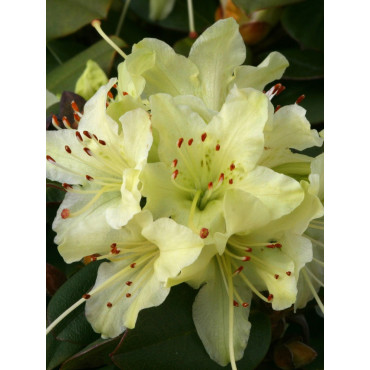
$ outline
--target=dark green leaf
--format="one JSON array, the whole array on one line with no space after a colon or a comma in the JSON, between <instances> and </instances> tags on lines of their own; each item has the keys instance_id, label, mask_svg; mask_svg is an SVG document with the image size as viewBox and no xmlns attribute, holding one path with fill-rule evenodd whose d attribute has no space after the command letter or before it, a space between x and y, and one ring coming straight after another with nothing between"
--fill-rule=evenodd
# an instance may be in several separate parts
<instances>
[{"instance_id":1,"label":"dark green leaf","mask_svg":"<svg viewBox=\"0 0 370 370\"><path fill-rule=\"evenodd\" d=\"M158 22L154 22L149 19L149 0L136 0L131 2L130 6L135 13L142 17L148 22L155 23L163 27L177 30L187 32L189 31L189 26L187 12L187 0L177 0L173 10L167 18ZM212 0L193 1L195 27L198 32L202 31L214 23L214 16L218 3Z\"/></svg>"},{"instance_id":2,"label":"dark green leaf","mask_svg":"<svg viewBox=\"0 0 370 370\"><path fill-rule=\"evenodd\" d=\"M120 348L111 358L118 367L132 370L141 369L173 369L173 364L176 364L176 370L201 369L207 369L212 370L225 369L210 359L203 346L198 336L192 320L192 304L197 292L184 284L177 287L172 288L170 294L161 306L145 310L140 313L135 329L128 332ZM260 362L266 353L270 343L270 324L268 318L261 314L251 314L250 319L252 326L250 341L243 359L237 363L239 369L252 370Z\"/></svg>"},{"instance_id":3,"label":"dark green leaf","mask_svg":"<svg viewBox=\"0 0 370 370\"><path fill-rule=\"evenodd\" d=\"M100 339L90 344L85 348L81 351L73 356L63 363L61 370L72 370L93 368L107 364L112 364L109 354L112 353L119 343L121 339L122 335L121 336L111 339L104 340Z\"/></svg>"},{"instance_id":4,"label":"dark green leaf","mask_svg":"<svg viewBox=\"0 0 370 370\"><path fill-rule=\"evenodd\" d=\"M324 0L310 0L287 7L284 11L282 17L282 25L291 37L292 37L305 47L319 50L323 50L324 44Z\"/></svg>"},{"instance_id":5,"label":"dark green leaf","mask_svg":"<svg viewBox=\"0 0 370 370\"><path fill-rule=\"evenodd\" d=\"M306 98L299 104L307 110L306 118L313 124L324 122L324 104L323 79L318 80L304 81L284 81L284 85L287 88L281 94L273 98L272 102L276 105L282 105L294 104L298 97L304 94ZM269 86L265 88L268 90Z\"/></svg>"},{"instance_id":6,"label":"dark green leaf","mask_svg":"<svg viewBox=\"0 0 370 370\"><path fill-rule=\"evenodd\" d=\"M61 65L50 72L47 76L46 81L47 89L56 94L60 94L63 91L74 91L75 85L77 80L85 69L87 61L91 59L98 63L103 70L108 74L113 62L114 57L116 52L103 40L101 40ZM119 47L123 47L125 44L123 40L115 36L110 37Z\"/></svg>"},{"instance_id":7,"label":"dark green leaf","mask_svg":"<svg viewBox=\"0 0 370 370\"><path fill-rule=\"evenodd\" d=\"M68 358L78 351L82 345L73 343L67 342L58 341L53 335L49 334L46 338L46 362L47 370L51 370L59 365Z\"/></svg>"},{"instance_id":8,"label":"dark green leaf","mask_svg":"<svg viewBox=\"0 0 370 370\"><path fill-rule=\"evenodd\" d=\"M186 57L188 57L190 50L195 40L192 39L188 37L187 37L180 40L179 40L174 44L173 49L174 49L176 53L183 55Z\"/></svg>"},{"instance_id":9,"label":"dark green leaf","mask_svg":"<svg viewBox=\"0 0 370 370\"><path fill-rule=\"evenodd\" d=\"M61 203L63 200L66 193L64 189L59 183L55 182L48 181L46 185L46 202L49 203Z\"/></svg>"},{"instance_id":10,"label":"dark green leaf","mask_svg":"<svg viewBox=\"0 0 370 370\"><path fill-rule=\"evenodd\" d=\"M83 294L87 292L93 285L96 278L97 272L100 262L93 262L83 268L66 281L52 298L48 306L47 313L48 324L52 323L56 318L81 298ZM86 319L84 313L84 304L82 304L66 317L49 335L55 335L59 341L67 341L85 346L98 338L99 334L95 333Z\"/></svg>"},{"instance_id":11,"label":"dark green leaf","mask_svg":"<svg viewBox=\"0 0 370 370\"><path fill-rule=\"evenodd\" d=\"M311 50L286 49L284 50L279 50L288 60L290 64L284 74L282 78L285 79L303 80L323 78L324 74L324 57L322 52Z\"/></svg>"},{"instance_id":12,"label":"dark green leaf","mask_svg":"<svg viewBox=\"0 0 370 370\"><path fill-rule=\"evenodd\" d=\"M46 30L47 40L49 40L71 34L90 22L95 19L106 18L112 0L47 0L46 13Z\"/></svg>"},{"instance_id":13,"label":"dark green leaf","mask_svg":"<svg viewBox=\"0 0 370 370\"><path fill-rule=\"evenodd\" d=\"M275 7L281 6L301 1L303 0L233 0L234 3L248 14L257 10L265 9Z\"/></svg>"}]
</instances>

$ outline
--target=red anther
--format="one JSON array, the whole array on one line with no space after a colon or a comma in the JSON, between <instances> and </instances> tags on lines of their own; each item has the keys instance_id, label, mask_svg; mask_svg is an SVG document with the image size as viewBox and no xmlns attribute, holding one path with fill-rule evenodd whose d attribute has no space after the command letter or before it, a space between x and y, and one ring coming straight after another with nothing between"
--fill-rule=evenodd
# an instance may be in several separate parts
<instances>
[{"instance_id":1,"label":"red anther","mask_svg":"<svg viewBox=\"0 0 370 370\"><path fill-rule=\"evenodd\" d=\"M124 96L128 95L128 93L124 91L123 93L123 97Z\"/></svg>"},{"instance_id":2,"label":"red anther","mask_svg":"<svg viewBox=\"0 0 370 370\"><path fill-rule=\"evenodd\" d=\"M302 102L305 98L305 95L303 94L299 97L298 98L295 103L298 104Z\"/></svg>"},{"instance_id":3,"label":"red anther","mask_svg":"<svg viewBox=\"0 0 370 370\"><path fill-rule=\"evenodd\" d=\"M98 256L101 256L98 254L92 254L94 255L86 256L84 257L83 260L84 265L86 265L92 262L92 261L96 261Z\"/></svg>"},{"instance_id":4,"label":"red anther","mask_svg":"<svg viewBox=\"0 0 370 370\"><path fill-rule=\"evenodd\" d=\"M229 183L230 185L233 184L233 179L229 179Z\"/></svg>"},{"instance_id":5,"label":"red anther","mask_svg":"<svg viewBox=\"0 0 370 370\"><path fill-rule=\"evenodd\" d=\"M82 298L86 299L86 300L90 298L91 296L88 294L83 294Z\"/></svg>"},{"instance_id":6,"label":"red anther","mask_svg":"<svg viewBox=\"0 0 370 370\"><path fill-rule=\"evenodd\" d=\"M282 244L279 243L275 243L275 247L278 248L282 248Z\"/></svg>"},{"instance_id":7,"label":"red anther","mask_svg":"<svg viewBox=\"0 0 370 370\"><path fill-rule=\"evenodd\" d=\"M71 154L72 152L69 146L67 145L65 145L65 149L67 153Z\"/></svg>"},{"instance_id":8,"label":"red anther","mask_svg":"<svg viewBox=\"0 0 370 370\"><path fill-rule=\"evenodd\" d=\"M135 268L136 264L137 263L134 263L130 264L131 269L132 268Z\"/></svg>"},{"instance_id":9,"label":"red anther","mask_svg":"<svg viewBox=\"0 0 370 370\"><path fill-rule=\"evenodd\" d=\"M52 118L53 124L59 127L60 127L59 121L58 120L56 116L56 115L53 114Z\"/></svg>"},{"instance_id":10,"label":"red anther","mask_svg":"<svg viewBox=\"0 0 370 370\"><path fill-rule=\"evenodd\" d=\"M211 190L213 188L213 184L214 183L210 182L208 184L208 190Z\"/></svg>"},{"instance_id":11,"label":"red anther","mask_svg":"<svg viewBox=\"0 0 370 370\"><path fill-rule=\"evenodd\" d=\"M62 119L62 121L65 126L70 128L71 126L71 124L66 116L65 115Z\"/></svg>"},{"instance_id":12,"label":"red anther","mask_svg":"<svg viewBox=\"0 0 370 370\"><path fill-rule=\"evenodd\" d=\"M269 302L273 299L273 294L269 294L269 297L268 295L267 299Z\"/></svg>"},{"instance_id":13,"label":"red anther","mask_svg":"<svg viewBox=\"0 0 370 370\"><path fill-rule=\"evenodd\" d=\"M209 234L209 230L206 228L202 228L200 231L200 237L203 239L207 238Z\"/></svg>"},{"instance_id":14,"label":"red anther","mask_svg":"<svg viewBox=\"0 0 370 370\"><path fill-rule=\"evenodd\" d=\"M96 261L97 260L97 256L96 255L92 255L91 258L92 261Z\"/></svg>"},{"instance_id":15,"label":"red anther","mask_svg":"<svg viewBox=\"0 0 370 370\"><path fill-rule=\"evenodd\" d=\"M242 305L245 309L246 308L250 305L246 302L243 302Z\"/></svg>"},{"instance_id":16,"label":"red anther","mask_svg":"<svg viewBox=\"0 0 370 370\"><path fill-rule=\"evenodd\" d=\"M266 245L266 247L272 249L276 247L276 244L270 244Z\"/></svg>"},{"instance_id":17,"label":"red anther","mask_svg":"<svg viewBox=\"0 0 370 370\"><path fill-rule=\"evenodd\" d=\"M79 112L79 110L78 106L74 100L71 102L71 106L72 108L75 112Z\"/></svg>"},{"instance_id":18,"label":"red anther","mask_svg":"<svg viewBox=\"0 0 370 370\"><path fill-rule=\"evenodd\" d=\"M237 301L233 300L233 303L234 307L239 307L239 303Z\"/></svg>"},{"instance_id":19,"label":"red anther","mask_svg":"<svg viewBox=\"0 0 370 370\"><path fill-rule=\"evenodd\" d=\"M92 138L91 134L87 131L83 131L83 134L90 139Z\"/></svg>"},{"instance_id":20,"label":"red anther","mask_svg":"<svg viewBox=\"0 0 370 370\"><path fill-rule=\"evenodd\" d=\"M110 103L106 102L106 108L110 105L108 104Z\"/></svg>"},{"instance_id":21,"label":"red anther","mask_svg":"<svg viewBox=\"0 0 370 370\"><path fill-rule=\"evenodd\" d=\"M112 243L110 247L111 249L115 249L117 245L116 243Z\"/></svg>"},{"instance_id":22,"label":"red anther","mask_svg":"<svg viewBox=\"0 0 370 370\"><path fill-rule=\"evenodd\" d=\"M280 83L274 85L274 90L273 91L274 93L278 91L282 86L282 84Z\"/></svg>"},{"instance_id":23,"label":"red anther","mask_svg":"<svg viewBox=\"0 0 370 370\"><path fill-rule=\"evenodd\" d=\"M108 308L111 308L112 307L112 303L110 302L108 302L107 305Z\"/></svg>"},{"instance_id":24,"label":"red anther","mask_svg":"<svg viewBox=\"0 0 370 370\"><path fill-rule=\"evenodd\" d=\"M193 138L192 138L188 140L188 144L189 146L192 145L193 141Z\"/></svg>"},{"instance_id":25,"label":"red anther","mask_svg":"<svg viewBox=\"0 0 370 370\"><path fill-rule=\"evenodd\" d=\"M63 188L67 190L68 189L73 189L73 188L70 184L64 183L62 184Z\"/></svg>"},{"instance_id":26,"label":"red anther","mask_svg":"<svg viewBox=\"0 0 370 370\"><path fill-rule=\"evenodd\" d=\"M128 292L126 295L127 298L130 298L131 296L130 292L129 294Z\"/></svg>"},{"instance_id":27,"label":"red anther","mask_svg":"<svg viewBox=\"0 0 370 370\"><path fill-rule=\"evenodd\" d=\"M103 145L104 147L106 144L107 143L103 140L98 140L99 144Z\"/></svg>"},{"instance_id":28,"label":"red anther","mask_svg":"<svg viewBox=\"0 0 370 370\"><path fill-rule=\"evenodd\" d=\"M98 137L94 134L93 135L94 139L97 141L99 141Z\"/></svg>"},{"instance_id":29,"label":"red anther","mask_svg":"<svg viewBox=\"0 0 370 370\"><path fill-rule=\"evenodd\" d=\"M47 155L46 158L49 162L51 162L56 163L56 162L51 156Z\"/></svg>"},{"instance_id":30,"label":"red anther","mask_svg":"<svg viewBox=\"0 0 370 370\"><path fill-rule=\"evenodd\" d=\"M218 182L223 182L224 180L224 173L221 173L219 177Z\"/></svg>"},{"instance_id":31,"label":"red anther","mask_svg":"<svg viewBox=\"0 0 370 370\"><path fill-rule=\"evenodd\" d=\"M286 89L286 87L282 85L280 84L278 85L281 85L278 89L279 90L275 90L276 92L275 96L276 96L278 95Z\"/></svg>"},{"instance_id":32,"label":"red anther","mask_svg":"<svg viewBox=\"0 0 370 370\"><path fill-rule=\"evenodd\" d=\"M110 99L113 99L113 95L111 91L107 91L109 92L107 94Z\"/></svg>"},{"instance_id":33,"label":"red anther","mask_svg":"<svg viewBox=\"0 0 370 370\"><path fill-rule=\"evenodd\" d=\"M198 33L194 31L190 31L192 32L189 32L189 38L192 39L196 39L198 37Z\"/></svg>"},{"instance_id":34,"label":"red anther","mask_svg":"<svg viewBox=\"0 0 370 370\"><path fill-rule=\"evenodd\" d=\"M69 217L70 213L69 209L66 208L62 210L61 215L62 218L65 219Z\"/></svg>"},{"instance_id":35,"label":"red anther","mask_svg":"<svg viewBox=\"0 0 370 370\"><path fill-rule=\"evenodd\" d=\"M275 109L275 114L281 107L281 105L277 105Z\"/></svg>"},{"instance_id":36,"label":"red anther","mask_svg":"<svg viewBox=\"0 0 370 370\"><path fill-rule=\"evenodd\" d=\"M113 88L117 89L118 84L117 86L116 82L113 86Z\"/></svg>"},{"instance_id":37,"label":"red anther","mask_svg":"<svg viewBox=\"0 0 370 370\"><path fill-rule=\"evenodd\" d=\"M72 114L74 115L74 118L76 122L79 122L80 120L80 116L76 113Z\"/></svg>"},{"instance_id":38,"label":"red anther","mask_svg":"<svg viewBox=\"0 0 370 370\"><path fill-rule=\"evenodd\" d=\"M288 271L286 272L287 276L291 276L291 271Z\"/></svg>"},{"instance_id":39,"label":"red anther","mask_svg":"<svg viewBox=\"0 0 370 370\"><path fill-rule=\"evenodd\" d=\"M88 154L90 156L92 156L92 153L90 149L86 147L82 149L87 153L85 154Z\"/></svg>"},{"instance_id":40,"label":"red anther","mask_svg":"<svg viewBox=\"0 0 370 370\"><path fill-rule=\"evenodd\" d=\"M230 166L230 171L233 171L235 169L235 165L233 162Z\"/></svg>"},{"instance_id":41,"label":"red anther","mask_svg":"<svg viewBox=\"0 0 370 370\"><path fill-rule=\"evenodd\" d=\"M88 181L93 181L94 179L94 178L88 175L85 176Z\"/></svg>"},{"instance_id":42,"label":"red anther","mask_svg":"<svg viewBox=\"0 0 370 370\"><path fill-rule=\"evenodd\" d=\"M178 160L176 159L175 158L172 162L171 166L174 168L177 166Z\"/></svg>"},{"instance_id":43,"label":"red anther","mask_svg":"<svg viewBox=\"0 0 370 370\"><path fill-rule=\"evenodd\" d=\"M132 281L127 281L126 284L127 286L131 286L132 285Z\"/></svg>"},{"instance_id":44,"label":"red anther","mask_svg":"<svg viewBox=\"0 0 370 370\"><path fill-rule=\"evenodd\" d=\"M242 271L244 267L242 266L241 266L236 270L235 270L233 274L237 274L241 272Z\"/></svg>"},{"instance_id":45,"label":"red anther","mask_svg":"<svg viewBox=\"0 0 370 370\"><path fill-rule=\"evenodd\" d=\"M179 138L177 142L178 149L179 148L181 148L181 146L184 140L183 138Z\"/></svg>"},{"instance_id":46,"label":"red anther","mask_svg":"<svg viewBox=\"0 0 370 370\"><path fill-rule=\"evenodd\" d=\"M177 178L179 171L176 169L172 174L172 178L175 179Z\"/></svg>"},{"instance_id":47,"label":"red anther","mask_svg":"<svg viewBox=\"0 0 370 370\"><path fill-rule=\"evenodd\" d=\"M245 256L244 258L243 256L243 261L250 261L251 259L251 257L249 256Z\"/></svg>"},{"instance_id":48,"label":"red anther","mask_svg":"<svg viewBox=\"0 0 370 370\"><path fill-rule=\"evenodd\" d=\"M207 136L207 133L203 133L201 136L202 143L203 142L204 142Z\"/></svg>"},{"instance_id":49,"label":"red anther","mask_svg":"<svg viewBox=\"0 0 370 370\"><path fill-rule=\"evenodd\" d=\"M252 252L252 248L250 247L248 247L244 250L247 252Z\"/></svg>"},{"instance_id":50,"label":"red anther","mask_svg":"<svg viewBox=\"0 0 370 370\"><path fill-rule=\"evenodd\" d=\"M278 276L280 275L276 274L274 275L275 279L278 279L280 277Z\"/></svg>"},{"instance_id":51,"label":"red anther","mask_svg":"<svg viewBox=\"0 0 370 370\"><path fill-rule=\"evenodd\" d=\"M220 146L218 143L215 148L216 151L219 151L220 150Z\"/></svg>"},{"instance_id":52,"label":"red anther","mask_svg":"<svg viewBox=\"0 0 370 370\"><path fill-rule=\"evenodd\" d=\"M83 141L83 139L79 131L76 131L76 135L77 139L81 142Z\"/></svg>"}]
</instances>

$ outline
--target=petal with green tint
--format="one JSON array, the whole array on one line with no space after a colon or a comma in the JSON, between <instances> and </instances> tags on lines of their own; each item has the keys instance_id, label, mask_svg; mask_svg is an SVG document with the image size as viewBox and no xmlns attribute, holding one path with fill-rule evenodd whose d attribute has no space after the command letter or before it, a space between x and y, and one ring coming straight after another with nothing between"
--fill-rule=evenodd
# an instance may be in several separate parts
<instances>
[{"instance_id":1,"label":"petal with green tint","mask_svg":"<svg viewBox=\"0 0 370 370\"><path fill-rule=\"evenodd\" d=\"M102 86L108 83L108 79L105 73L96 62L92 60L87 60L86 67L84 71L77 81L75 88L75 93L81 96L86 100L90 99L98 90Z\"/></svg>"},{"instance_id":2,"label":"petal with green tint","mask_svg":"<svg viewBox=\"0 0 370 370\"><path fill-rule=\"evenodd\" d=\"M251 194L256 197L269 209L272 219L276 219L284 215L289 213L297 207L304 200L304 192L299 183L295 180L287 176L275 172L268 168L260 166L257 166L254 170L247 174L239 182L235 182L235 187L246 192Z\"/></svg>"},{"instance_id":3,"label":"petal with green tint","mask_svg":"<svg viewBox=\"0 0 370 370\"><path fill-rule=\"evenodd\" d=\"M154 21L161 20L165 19L173 9L175 2L175 0L150 0L149 7L149 18Z\"/></svg>"},{"instance_id":4,"label":"petal with green tint","mask_svg":"<svg viewBox=\"0 0 370 370\"><path fill-rule=\"evenodd\" d=\"M175 277L181 270L183 268L193 263L199 255L204 245L203 241L198 235L193 233L189 228L178 224L174 221L168 218L162 218L157 220L143 229L142 234L146 239L157 245L160 251L160 255L154 264L155 273L158 279L163 282L166 282L169 277Z\"/></svg>"},{"instance_id":5,"label":"petal with green tint","mask_svg":"<svg viewBox=\"0 0 370 370\"><path fill-rule=\"evenodd\" d=\"M198 75L199 71L195 64L190 60L180 55L176 54L172 48L161 40L147 38L133 46L132 54L126 59L127 67L127 72L137 79L137 76L145 78L144 96L148 97L159 92L167 93L173 96L180 95L194 94L199 85Z\"/></svg>"},{"instance_id":6,"label":"petal with green tint","mask_svg":"<svg viewBox=\"0 0 370 370\"><path fill-rule=\"evenodd\" d=\"M241 306L234 307L232 301L230 306L230 299L222 275L215 258L209 266L213 273L213 275L201 289L196 298L193 305L193 319L199 336L207 352L212 359L222 366L226 366L230 362L229 331L231 327L233 342L233 349L236 361L242 358L248 341L251 325L248 320L249 312L249 307L245 308ZM244 285L238 285L237 289L244 302L250 304L251 300L251 291ZM233 323L232 328L229 324L230 307L233 312Z\"/></svg>"},{"instance_id":7,"label":"petal with green tint","mask_svg":"<svg viewBox=\"0 0 370 370\"><path fill-rule=\"evenodd\" d=\"M200 91L197 95L202 97L206 104L210 109L219 110L227 95L228 91L228 85L232 78L232 74L235 68L244 62L246 55L246 51L244 43L239 31L239 26L233 18L224 19L219 21L210 27L196 40L191 49L189 55L189 59L195 63L199 70L200 87Z\"/></svg>"},{"instance_id":8,"label":"petal with green tint","mask_svg":"<svg viewBox=\"0 0 370 370\"><path fill-rule=\"evenodd\" d=\"M285 70L289 65L288 60L281 54L277 52L272 52L267 56L265 60L260 63L257 67L251 66L240 66L235 69L235 79L232 81L240 88L252 87L258 90L262 90L267 84L273 81L281 78Z\"/></svg>"}]
</instances>

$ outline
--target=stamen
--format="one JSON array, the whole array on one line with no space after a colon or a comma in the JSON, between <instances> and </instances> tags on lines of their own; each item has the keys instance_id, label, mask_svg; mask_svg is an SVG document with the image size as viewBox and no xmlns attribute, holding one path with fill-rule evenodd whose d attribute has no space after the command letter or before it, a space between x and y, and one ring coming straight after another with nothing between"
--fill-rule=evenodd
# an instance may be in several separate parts
<instances>
[{"instance_id":1,"label":"stamen","mask_svg":"<svg viewBox=\"0 0 370 370\"><path fill-rule=\"evenodd\" d=\"M203 239L207 238L209 234L209 230L206 228L202 228L200 231L200 237Z\"/></svg>"},{"instance_id":2,"label":"stamen","mask_svg":"<svg viewBox=\"0 0 370 370\"><path fill-rule=\"evenodd\" d=\"M229 184L232 185L233 183L233 179L229 179Z\"/></svg>"},{"instance_id":3,"label":"stamen","mask_svg":"<svg viewBox=\"0 0 370 370\"><path fill-rule=\"evenodd\" d=\"M106 306L109 308L111 308L113 306L111 302L108 302Z\"/></svg>"},{"instance_id":4,"label":"stamen","mask_svg":"<svg viewBox=\"0 0 370 370\"><path fill-rule=\"evenodd\" d=\"M66 116L65 115L62 119L62 121L66 128L67 127L69 129L73 128L72 127L72 126L71 124Z\"/></svg>"},{"instance_id":5,"label":"stamen","mask_svg":"<svg viewBox=\"0 0 370 370\"><path fill-rule=\"evenodd\" d=\"M269 294L269 297L268 295L267 299L269 302L272 301L273 297L274 297L273 294Z\"/></svg>"},{"instance_id":6,"label":"stamen","mask_svg":"<svg viewBox=\"0 0 370 370\"><path fill-rule=\"evenodd\" d=\"M220 149L220 144L217 144L215 148L216 151L219 151Z\"/></svg>"},{"instance_id":7,"label":"stamen","mask_svg":"<svg viewBox=\"0 0 370 370\"><path fill-rule=\"evenodd\" d=\"M278 279L280 277L278 276L280 275L276 274L274 275L275 279Z\"/></svg>"},{"instance_id":8,"label":"stamen","mask_svg":"<svg viewBox=\"0 0 370 370\"><path fill-rule=\"evenodd\" d=\"M51 162L52 163L56 163L56 162L51 156L47 155L46 157L47 161Z\"/></svg>"},{"instance_id":9,"label":"stamen","mask_svg":"<svg viewBox=\"0 0 370 370\"><path fill-rule=\"evenodd\" d=\"M78 106L74 100L71 101L71 105L72 109L76 112L79 112L79 110Z\"/></svg>"},{"instance_id":10,"label":"stamen","mask_svg":"<svg viewBox=\"0 0 370 370\"><path fill-rule=\"evenodd\" d=\"M214 183L210 182L208 184L208 190L211 190L213 188L213 184Z\"/></svg>"},{"instance_id":11,"label":"stamen","mask_svg":"<svg viewBox=\"0 0 370 370\"><path fill-rule=\"evenodd\" d=\"M59 122L56 116L56 115L53 114L52 119L52 121L51 121L54 127L59 130L61 129Z\"/></svg>"},{"instance_id":12,"label":"stamen","mask_svg":"<svg viewBox=\"0 0 370 370\"><path fill-rule=\"evenodd\" d=\"M88 299L91 297L89 294L84 294L82 297L87 300Z\"/></svg>"},{"instance_id":13,"label":"stamen","mask_svg":"<svg viewBox=\"0 0 370 370\"><path fill-rule=\"evenodd\" d=\"M291 276L291 271L287 271L286 274L287 276Z\"/></svg>"},{"instance_id":14,"label":"stamen","mask_svg":"<svg viewBox=\"0 0 370 370\"><path fill-rule=\"evenodd\" d=\"M295 103L298 104L302 102L305 98L305 95L303 94L299 97L298 98Z\"/></svg>"},{"instance_id":15,"label":"stamen","mask_svg":"<svg viewBox=\"0 0 370 370\"><path fill-rule=\"evenodd\" d=\"M70 154L72 153L72 152L69 146L67 144L65 147L66 152Z\"/></svg>"},{"instance_id":16,"label":"stamen","mask_svg":"<svg viewBox=\"0 0 370 370\"><path fill-rule=\"evenodd\" d=\"M134 263L130 264L131 269L132 268L135 268L136 264L137 263Z\"/></svg>"},{"instance_id":17,"label":"stamen","mask_svg":"<svg viewBox=\"0 0 370 370\"><path fill-rule=\"evenodd\" d=\"M90 139L92 138L91 134L87 131L85 131L87 130L83 131L83 134Z\"/></svg>"},{"instance_id":18,"label":"stamen","mask_svg":"<svg viewBox=\"0 0 370 370\"><path fill-rule=\"evenodd\" d=\"M203 133L201 136L201 139L203 143L207 137L207 133Z\"/></svg>"},{"instance_id":19,"label":"stamen","mask_svg":"<svg viewBox=\"0 0 370 370\"><path fill-rule=\"evenodd\" d=\"M316 292L316 291L313 286L308 276L305 268L304 268L301 270L304 277L314 297L322 312L323 314L324 312L324 306L321 300Z\"/></svg>"},{"instance_id":20,"label":"stamen","mask_svg":"<svg viewBox=\"0 0 370 370\"><path fill-rule=\"evenodd\" d=\"M235 169L235 165L233 162L230 166L230 171L233 171Z\"/></svg>"},{"instance_id":21,"label":"stamen","mask_svg":"<svg viewBox=\"0 0 370 370\"><path fill-rule=\"evenodd\" d=\"M191 146L193 142L193 138L192 138L188 140L188 145Z\"/></svg>"},{"instance_id":22,"label":"stamen","mask_svg":"<svg viewBox=\"0 0 370 370\"><path fill-rule=\"evenodd\" d=\"M239 303L237 301L233 300L233 303L234 307L239 307Z\"/></svg>"},{"instance_id":23,"label":"stamen","mask_svg":"<svg viewBox=\"0 0 370 370\"><path fill-rule=\"evenodd\" d=\"M105 34L101 28L101 21L96 19L91 22L91 24L105 41L113 48L125 59L127 58L127 56L111 39Z\"/></svg>"},{"instance_id":24,"label":"stamen","mask_svg":"<svg viewBox=\"0 0 370 370\"><path fill-rule=\"evenodd\" d=\"M94 179L94 178L88 175L85 176L88 181L93 181Z\"/></svg>"},{"instance_id":25,"label":"stamen","mask_svg":"<svg viewBox=\"0 0 370 370\"><path fill-rule=\"evenodd\" d=\"M107 96L111 99L113 100L114 99L113 95L111 91L108 91Z\"/></svg>"},{"instance_id":26,"label":"stamen","mask_svg":"<svg viewBox=\"0 0 370 370\"><path fill-rule=\"evenodd\" d=\"M70 216L70 212L69 209L66 208L62 210L61 215L62 219L65 219L69 217Z\"/></svg>"},{"instance_id":27,"label":"stamen","mask_svg":"<svg viewBox=\"0 0 370 370\"><path fill-rule=\"evenodd\" d=\"M174 179L175 180L177 178L179 171L176 169L172 174L171 176L173 180Z\"/></svg>"},{"instance_id":28,"label":"stamen","mask_svg":"<svg viewBox=\"0 0 370 370\"><path fill-rule=\"evenodd\" d=\"M132 281L128 281L125 283L127 286L131 286L132 285Z\"/></svg>"},{"instance_id":29,"label":"stamen","mask_svg":"<svg viewBox=\"0 0 370 370\"><path fill-rule=\"evenodd\" d=\"M92 156L92 152L89 148L85 147L83 149L86 153L87 154L90 156Z\"/></svg>"},{"instance_id":30,"label":"stamen","mask_svg":"<svg viewBox=\"0 0 370 370\"><path fill-rule=\"evenodd\" d=\"M181 148L181 146L184 140L183 138L179 138L177 142L178 149L179 148Z\"/></svg>"},{"instance_id":31,"label":"stamen","mask_svg":"<svg viewBox=\"0 0 370 370\"><path fill-rule=\"evenodd\" d=\"M275 109L275 114L281 107L281 105L277 105Z\"/></svg>"},{"instance_id":32,"label":"stamen","mask_svg":"<svg viewBox=\"0 0 370 370\"><path fill-rule=\"evenodd\" d=\"M241 266L235 270L232 275L233 276L238 275L236 274L240 274L240 273L244 268L245 267Z\"/></svg>"},{"instance_id":33,"label":"stamen","mask_svg":"<svg viewBox=\"0 0 370 370\"><path fill-rule=\"evenodd\" d=\"M178 160L176 159L175 158L172 162L171 167L175 168L177 166Z\"/></svg>"},{"instance_id":34,"label":"stamen","mask_svg":"<svg viewBox=\"0 0 370 370\"><path fill-rule=\"evenodd\" d=\"M131 294L130 293L126 293L126 297L129 298L131 297Z\"/></svg>"},{"instance_id":35,"label":"stamen","mask_svg":"<svg viewBox=\"0 0 370 370\"><path fill-rule=\"evenodd\" d=\"M65 190L72 189L74 188L69 184L65 183L64 183L62 185Z\"/></svg>"},{"instance_id":36,"label":"stamen","mask_svg":"<svg viewBox=\"0 0 370 370\"><path fill-rule=\"evenodd\" d=\"M83 142L83 139L79 131L76 131L76 135L77 139L81 142Z\"/></svg>"},{"instance_id":37,"label":"stamen","mask_svg":"<svg viewBox=\"0 0 370 370\"><path fill-rule=\"evenodd\" d=\"M80 120L80 116L76 113L73 114L73 115L76 122L78 123Z\"/></svg>"},{"instance_id":38,"label":"stamen","mask_svg":"<svg viewBox=\"0 0 370 370\"><path fill-rule=\"evenodd\" d=\"M98 143L104 146L106 145L106 142L103 140L98 140Z\"/></svg>"},{"instance_id":39,"label":"stamen","mask_svg":"<svg viewBox=\"0 0 370 370\"><path fill-rule=\"evenodd\" d=\"M123 96L125 96L129 94L125 91L123 91Z\"/></svg>"},{"instance_id":40,"label":"stamen","mask_svg":"<svg viewBox=\"0 0 370 370\"><path fill-rule=\"evenodd\" d=\"M243 302L242 305L242 306L246 308L250 305L246 302Z\"/></svg>"},{"instance_id":41,"label":"stamen","mask_svg":"<svg viewBox=\"0 0 370 370\"><path fill-rule=\"evenodd\" d=\"M224 173L221 173L219 177L218 182L221 183L224 181Z\"/></svg>"}]
</instances>

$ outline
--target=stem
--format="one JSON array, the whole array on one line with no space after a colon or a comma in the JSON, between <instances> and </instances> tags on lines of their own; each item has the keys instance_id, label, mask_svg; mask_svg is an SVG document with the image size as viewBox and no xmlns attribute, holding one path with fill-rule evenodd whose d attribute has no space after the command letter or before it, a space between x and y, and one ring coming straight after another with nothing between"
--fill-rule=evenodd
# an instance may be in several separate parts
<instances>
[{"instance_id":1,"label":"stem","mask_svg":"<svg viewBox=\"0 0 370 370\"><path fill-rule=\"evenodd\" d=\"M193 7L192 0L187 0L188 9L189 23L189 29L191 33L197 32L195 30L194 20Z\"/></svg>"},{"instance_id":2,"label":"stem","mask_svg":"<svg viewBox=\"0 0 370 370\"><path fill-rule=\"evenodd\" d=\"M115 34L117 37L120 33L124 22L125 16L126 18L127 11L129 7L131 0L126 0L121 13L119 21L117 25L116 31Z\"/></svg>"}]
</instances>

